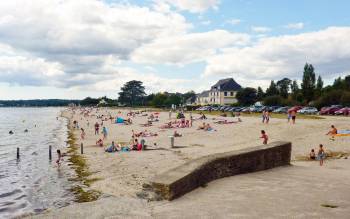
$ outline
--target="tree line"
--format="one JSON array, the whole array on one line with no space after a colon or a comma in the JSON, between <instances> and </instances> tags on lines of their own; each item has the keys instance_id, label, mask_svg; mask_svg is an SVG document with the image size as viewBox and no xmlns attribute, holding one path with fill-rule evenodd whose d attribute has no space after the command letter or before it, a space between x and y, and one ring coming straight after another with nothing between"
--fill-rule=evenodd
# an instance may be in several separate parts
<instances>
[{"instance_id":1,"label":"tree line","mask_svg":"<svg viewBox=\"0 0 350 219\"><path fill-rule=\"evenodd\" d=\"M325 106L340 104L346 106L350 106L350 74L344 78L338 77L332 85L325 86L321 76L316 77L315 70L312 64L305 63L303 74L301 85L299 85L297 81L286 78L276 81L272 80L269 87L264 91L260 86L256 89L251 87L247 87L237 92L237 99L240 105L251 105L258 101L262 102L266 105L285 105L289 106L294 105L307 105L314 106L319 108Z\"/></svg>"}]
</instances>

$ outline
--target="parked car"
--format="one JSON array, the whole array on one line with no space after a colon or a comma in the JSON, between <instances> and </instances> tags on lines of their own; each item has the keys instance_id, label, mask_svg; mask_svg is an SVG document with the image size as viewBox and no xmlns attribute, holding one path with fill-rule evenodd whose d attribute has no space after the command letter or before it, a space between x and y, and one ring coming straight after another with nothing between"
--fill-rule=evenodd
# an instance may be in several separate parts
<instances>
[{"instance_id":1,"label":"parked car","mask_svg":"<svg viewBox=\"0 0 350 219\"><path fill-rule=\"evenodd\" d=\"M273 111L275 113L287 113L288 111L288 107L281 107Z\"/></svg>"},{"instance_id":2,"label":"parked car","mask_svg":"<svg viewBox=\"0 0 350 219\"><path fill-rule=\"evenodd\" d=\"M244 113L251 112L250 107L245 107L239 112L246 112Z\"/></svg>"},{"instance_id":3,"label":"parked car","mask_svg":"<svg viewBox=\"0 0 350 219\"><path fill-rule=\"evenodd\" d=\"M318 112L317 108L313 107L305 107L297 111L298 113L305 114L314 114L318 113Z\"/></svg>"},{"instance_id":4,"label":"parked car","mask_svg":"<svg viewBox=\"0 0 350 219\"><path fill-rule=\"evenodd\" d=\"M346 107L342 108L334 112L335 115L347 115L345 116L349 115L350 111L350 108L349 107Z\"/></svg>"},{"instance_id":5,"label":"parked car","mask_svg":"<svg viewBox=\"0 0 350 219\"><path fill-rule=\"evenodd\" d=\"M279 106L270 106L266 108L268 109L267 110L270 112L272 112L277 109L281 107Z\"/></svg>"},{"instance_id":6,"label":"parked car","mask_svg":"<svg viewBox=\"0 0 350 219\"><path fill-rule=\"evenodd\" d=\"M340 110L342 108L338 106L332 106L330 107L325 107L321 109L320 114L321 115L334 115L336 111Z\"/></svg>"},{"instance_id":7,"label":"parked car","mask_svg":"<svg viewBox=\"0 0 350 219\"><path fill-rule=\"evenodd\" d=\"M288 111L293 111L297 112L299 110L303 108L302 106L294 106L290 108L289 107Z\"/></svg>"}]
</instances>

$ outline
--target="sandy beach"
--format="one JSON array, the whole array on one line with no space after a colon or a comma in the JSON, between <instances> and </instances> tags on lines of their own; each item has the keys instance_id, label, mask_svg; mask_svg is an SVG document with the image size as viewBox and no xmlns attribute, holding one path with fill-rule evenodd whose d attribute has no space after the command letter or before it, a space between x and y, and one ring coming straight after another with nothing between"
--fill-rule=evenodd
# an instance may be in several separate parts
<instances>
[{"instance_id":1,"label":"sandy beach","mask_svg":"<svg viewBox=\"0 0 350 219\"><path fill-rule=\"evenodd\" d=\"M110 120L104 122L104 126L108 129L108 137L104 144L109 146L112 141L125 145L131 140L132 130L138 132L147 130L159 136L143 138L151 150L141 151L106 153L104 149L95 145L96 140L103 136L94 134L94 125L97 120L95 115L85 117L77 111L74 115L71 110L65 110L62 115L73 121L78 121L80 127L85 129L86 135L84 140L80 139L80 130L74 131L79 143L84 143L84 155L88 161L89 167L94 176L100 179L92 184L91 188L102 192L104 198L94 203L78 204L47 213L38 217L54 217L60 215L66 217L78 217L85 218L88 214L82 212L94 211L92 205L101 206L110 206L113 210L106 211L95 209L92 218L144 217L173 218L183 217L188 218L198 217L211 218L244 217L248 218L269 217L305 217L346 218L350 213L350 196L348 192L350 187L349 160L343 157L339 159L326 160L324 166L320 167L318 161L299 161L299 156L307 156L312 148L317 150L319 144L323 144L326 151L341 152L349 152L350 137L337 137L333 142L326 134L329 130L331 125L335 125L339 130L349 129L350 118L344 117L325 117L325 119L298 119L295 125L287 123L287 119L277 119L272 117L269 124L262 124L260 117L241 117L242 122L230 124L216 124L215 122L223 119L236 122L238 118L213 116L207 116L208 120L195 120L192 128L160 129L161 125L175 119L176 114L172 113L171 120L168 112L159 112L159 122L154 122L152 127L143 127L139 125L147 123L147 116L137 115L132 118L133 125L112 124ZM142 185L158 174L185 163L186 161L210 154L235 150L262 144L259 133L262 129L267 132L270 142L282 140L292 142L292 165L271 170L225 178L209 183L206 188L200 188L172 202L164 201L155 201L149 202L136 196L142 189ZM111 109L100 109L97 114L117 116L127 118L127 110ZM196 129L203 122L209 123L216 131L205 131ZM184 136L175 138L175 148L170 148L170 137L175 130ZM322 206L328 204L337 206L335 209ZM193 118L199 118L198 114L193 113ZM119 208L112 208L117 204ZM151 112L144 113L150 116ZM189 118L189 113L184 115Z\"/></svg>"}]
</instances>

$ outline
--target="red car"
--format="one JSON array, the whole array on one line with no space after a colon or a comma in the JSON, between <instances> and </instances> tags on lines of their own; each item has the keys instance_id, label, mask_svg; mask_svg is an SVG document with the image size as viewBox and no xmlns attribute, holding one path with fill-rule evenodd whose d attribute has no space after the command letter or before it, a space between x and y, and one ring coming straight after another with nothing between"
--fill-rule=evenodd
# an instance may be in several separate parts
<instances>
[{"instance_id":1,"label":"red car","mask_svg":"<svg viewBox=\"0 0 350 219\"><path fill-rule=\"evenodd\" d=\"M332 107L323 107L320 112L320 115L334 115L336 111L340 110L341 108L342 107L334 106Z\"/></svg>"},{"instance_id":2,"label":"red car","mask_svg":"<svg viewBox=\"0 0 350 219\"><path fill-rule=\"evenodd\" d=\"M346 107L342 108L334 112L335 115L349 115L350 111L350 108Z\"/></svg>"}]
</instances>

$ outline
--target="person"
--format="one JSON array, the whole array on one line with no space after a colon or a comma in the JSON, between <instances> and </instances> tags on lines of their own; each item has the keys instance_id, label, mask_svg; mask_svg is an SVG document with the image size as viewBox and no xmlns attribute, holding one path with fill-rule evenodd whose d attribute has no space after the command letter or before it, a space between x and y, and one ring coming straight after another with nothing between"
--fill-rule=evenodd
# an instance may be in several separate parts
<instances>
[{"instance_id":1,"label":"person","mask_svg":"<svg viewBox=\"0 0 350 219\"><path fill-rule=\"evenodd\" d=\"M106 138L107 140L108 133L107 128L104 126L102 130L103 136L104 141Z\"/></svg>"},{"instance_id":2,"label":"person","mask_svg":"<svg viewBox=\"0 0 350 219\"><path fill-rule=\"evenodd\" d=\"M96 142L96 146L104 147L103 146L103 140L101 138L97 141Z\"/></svg>"},{"instance_id":3,"label":"person","mask_svg":"<svg viewBox=\"0 0 350 219\"><path fill-rule=\"evenodd\" d=\"M190 127L194 126L193 125L193 117L191 112L190 117Z\"/></svg>"},{"instance_id":4,"label":"person","mask_svg":"<svg viewBox=\"0 0 350 219\"><path fill-rule=\"evenodd\" d=\"M85 132L83 128L81 128L81 139L84 140L85 138Z\"/></svg>"},{"instance_id":5,"label":"person","mask_svg":"<svg viewBox=\"0 0 350 219\"><path fill-rule=\"evenodd\" d=\"M266 117L266 112L264 109L262 112L262 123L265 123Z\"/></svg>"},{"instance_id":6,"label":"person","mask_svg":"<svg viewBox=\"0 0 350 219\"><path fill-rule=\"evenodd\" d=\"M292 112L288 111L287 116L287 121L289 124L291 117L291 113Z\"/></svg>"},{"instance_id":7,"label":"person","mask_svg":"<svg viewBox=\"0 0 350 219\"><path fill-rule=\"evenodd\" d=\"M95 135L98 135L99 133L99 125L97 121L95 124Z\"/></svg>"},{"instance_id":8,"label":"person","mask_svg":"<svg viewBox=\"0 0 350 219\"><path fill-rule=\"evenodd\" d=\"M182 137L182 134L178 133L175 129L173 136L176 137Z\"/></svg>"},{"instance_id":9,"label":"person","mask_svg":"<svg viewBox=\"0 0 350 219\"><path fill-rule=\"evenodd\" d=\"M320 144L319 147L317 159L320 161L320 166L323 166L324 161L325 157L325 152L322 144Z\"/></svg>"},{"instance_id":10,"label":"person","mask_svg":"<svg viewBox=\"0 0 350 219\"><path fill-rule=\"evenodd\" d=\"M333 140L335 140L335 136L338 132L334 125L331 125L331 130L325 135L331 135L330 141L331 140L335 141Z\"/></svg>"},{"instance_id":11,"label":"person","mask_svg":"<svg viewBox=\"0 0 350 219\"><path fill-rule=\"evenodd\" d=\"M58 158L56 161L56 163L59 167L61 163L60 162L62 158L62 155L60 150L58 148L57 152Z\"/></svg>"},{"instance_id":12,"label":"person","mask_svg":"<svg viewBox=\"0 0 350 219\"><path fill-rule=\"evenodd\" d=\"M292 124L295 124L296 116L296 111L294 110L291 111Z\"/></svg>"},{"instance_id":13,"label":"person","mask_svg":"<svg viewBox=\"0 0 350 219\"><path fill-rule=\"evenodd\" d=\"M316 159L316 155L314 149L311 149L311 151L309 155L309 157L311 160L315 160Z\"/></svg>"},{"instance_id":14,"label":"person","mask_svg":"<svg viewBox=\"0 0 350 219\"><path fill-rule=\"evenodd\" d=\"M112 141L112 143L109 147L105 149L105 153L106 152L110 153L118 151L116 146L115 145L114 141Z\"/></svg>"},{"instance_id":15,"label":"person","mask_svg":"<svg viewBox=\"0 0 350 219\"><path fill-rule=\"evenodd\" d=\"M198 127L198 131L199 130L205 129L206 125L206 123L204 121L203 124Z\"/></svg>"},{"instance_id":16,"label":"person","mask_svg":"<svg viewBox=\"0 0 350 219\"><path fill-rule=\"evenodd\" d=\"M268 136L264 130L261 130L261 135L263 136L259 137L263 139L263 144L267 144L268 140Z\"/></svg>"},{"instance_id":17,"label":"person","mask_svg":"<svg viewBox=\"0 0 350 219\"><path fill-rule=\"evenodd\" d=\"M265 112L265 121L267 125L269 122L270 117L270 113L267 109Z\"/></svg>"}]
</instances>

